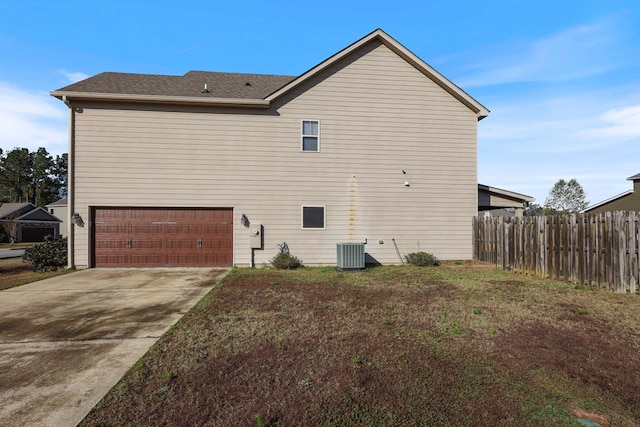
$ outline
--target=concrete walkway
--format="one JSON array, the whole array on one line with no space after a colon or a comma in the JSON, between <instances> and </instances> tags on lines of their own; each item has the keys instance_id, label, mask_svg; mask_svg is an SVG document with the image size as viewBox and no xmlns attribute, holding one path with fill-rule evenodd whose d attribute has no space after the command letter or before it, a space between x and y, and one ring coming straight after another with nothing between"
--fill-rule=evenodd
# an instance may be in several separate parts
<instances>
[{"instance_id":1,"label":"concrete walkway","mask_svg":"<svg viewBox=\"0 0 640 427\"><path fill-rule=\"evenodd\" d=\"M24 249L3 249L1 250L0 251L0 259L14 258L21 257L24 253Z\"/></svg>"},{"instance_id":2,"label":"concrete walkway","mask_svg":"<svg viewBox=\"0 0 640 427\"><path fill-rule=\"evenodd\" d=\"M177 268L173 269L92 269L77 272L6 290L0 292L0 426L75 426L162 334L204 296L228 271L224 269Z\"/></svg>"}]
</instances>

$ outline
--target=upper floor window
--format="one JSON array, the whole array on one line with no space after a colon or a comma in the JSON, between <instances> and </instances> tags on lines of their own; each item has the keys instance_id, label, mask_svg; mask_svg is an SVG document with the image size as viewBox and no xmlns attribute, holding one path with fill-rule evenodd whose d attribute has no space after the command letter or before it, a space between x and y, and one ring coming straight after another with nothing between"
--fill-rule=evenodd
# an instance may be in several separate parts
<instances>
[{"instance_id":1,"label":"upper floor window","mask_svg":"<svg viewBox=\"0 0 640 427\"><path fill-rule=\"evenodd\" d=\"M319 120L302 120L302 151L306 151L319 152Z\"/></svg>"}]
</instances>

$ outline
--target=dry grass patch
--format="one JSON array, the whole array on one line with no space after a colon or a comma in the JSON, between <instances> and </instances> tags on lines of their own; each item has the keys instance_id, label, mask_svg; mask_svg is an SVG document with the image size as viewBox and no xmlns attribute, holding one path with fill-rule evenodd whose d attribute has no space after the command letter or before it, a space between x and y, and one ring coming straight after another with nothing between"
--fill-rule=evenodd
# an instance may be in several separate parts
<instances>
[{"instance_id":1,"label":"dry grass patch","mask_svg":"<svg viewBox=\"0 0 640 427\"><path fill-rule=\"evenodd\" d=\"M8 289L14 287L68 273L75 270L64 269L51 272L34 272L31 264L23 261L22 258L10 258L8 259L0 259L0 290Z\"/></svg>"},{"instance_id":2,"label":"dry grass patch","mask_svg":"<svg viewBox=\"0 0 640 427\"><path fill-rule=\"evenodd\" d=\"M640 425L640 298L635 295L614 295L492 270L449 266L425 269L406 267L378 267L359 273L338 273L329 268L308 268L297 271L235 270L164 336L87 417L82 425L317 425L326 426L367 425L386 426L409 425L576 425L576 414L594 414L615 425Z\"/></svg>"}]
</instances>

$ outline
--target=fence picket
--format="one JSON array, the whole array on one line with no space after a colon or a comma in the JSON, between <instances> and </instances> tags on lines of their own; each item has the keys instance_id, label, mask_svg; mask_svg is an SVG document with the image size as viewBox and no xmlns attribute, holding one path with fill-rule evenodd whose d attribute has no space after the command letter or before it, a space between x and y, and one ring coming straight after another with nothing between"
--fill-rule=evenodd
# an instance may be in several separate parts
<instances>
[{"instance_id":1,"label":"fence picket","mask_svg":"<svg viewBox=\"0 0 640 427\"><path fill-rule=\"evenodd\" d=\"M628 244L629 258L629 293L637 293L638 267L638 258L637 254L638 248L638 238L636 214L635 212L629 212L628 227L628 238L629 246Z\"/></svg>"}]
</instances>

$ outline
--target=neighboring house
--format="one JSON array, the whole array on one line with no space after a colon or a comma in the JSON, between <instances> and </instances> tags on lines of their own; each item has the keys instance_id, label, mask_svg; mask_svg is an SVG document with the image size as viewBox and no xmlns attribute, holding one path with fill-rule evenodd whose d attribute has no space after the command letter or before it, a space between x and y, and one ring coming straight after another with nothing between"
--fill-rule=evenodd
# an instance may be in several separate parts
<instances>
[{"instance_id":1,"label":"neighboring house","mask_svg":"<svg viewBox=\"0 0 640 427\"><path fill-rule=\"evenodd\" d=\"M67 198L56 201L50 204L46 205L47 210L53 215L54 215L62 221L59 228L60 236L65 238L68 234L68 211Z\"/></svg>"},{"instance_id":2,"label":"neighboring house","mask_svg":"<svg viewBox=\"0 0 640 427\"><path fill-rule=\"evenodd\" d=\"M338 242L364 242L369 260L386 264L401 264L400 255L418 251L432 252L443 260L472 258L471 220L477 213L477 122L488 115L490 111L384 32L377 29L299 76L283 76L192 71L180 76L103 73L50 93L69 106L70 128L68 206L76 223L69 228L70 266L174 266L259 265L269 262L283 242L307 265L335 265Z\"/></svg>"},{"instance_id":3,"label":"neighboring house","mask_svg":"<svg viewBox=\"0 0 640 427\"><path fill-rule=\"evenodd\" d=\"M640 211L640 173L626 179L633 182L633 189L625 192L613 197L592 205L583 211L589 213L597 213L609 211Z\"/></svg>"},{"instance_id":4,"label":"neighboring house","mask_svg":"<svg viewBox=\"0 0 640 427\"><path fill-rule=\"evenodd\" d=\"M523 216L524 209L536 199L530 196L502 189L481 184L478 184L478 211L482 212L486 215L501 216Z\"/></svg>"},{"instance_id":5,"label":"neighboring house","mask_svg":"<svg viewBox=\"0 0 640 427\"><path fill-rule=\"evenodd\" d=\"M46 236L59 237L59 229L60 219L45 210L30 203L0 203L0 241L7 242L11 240L9 236L13 235L15 243L26 242L42 242Z\"/></svg>"}]
</instances>

